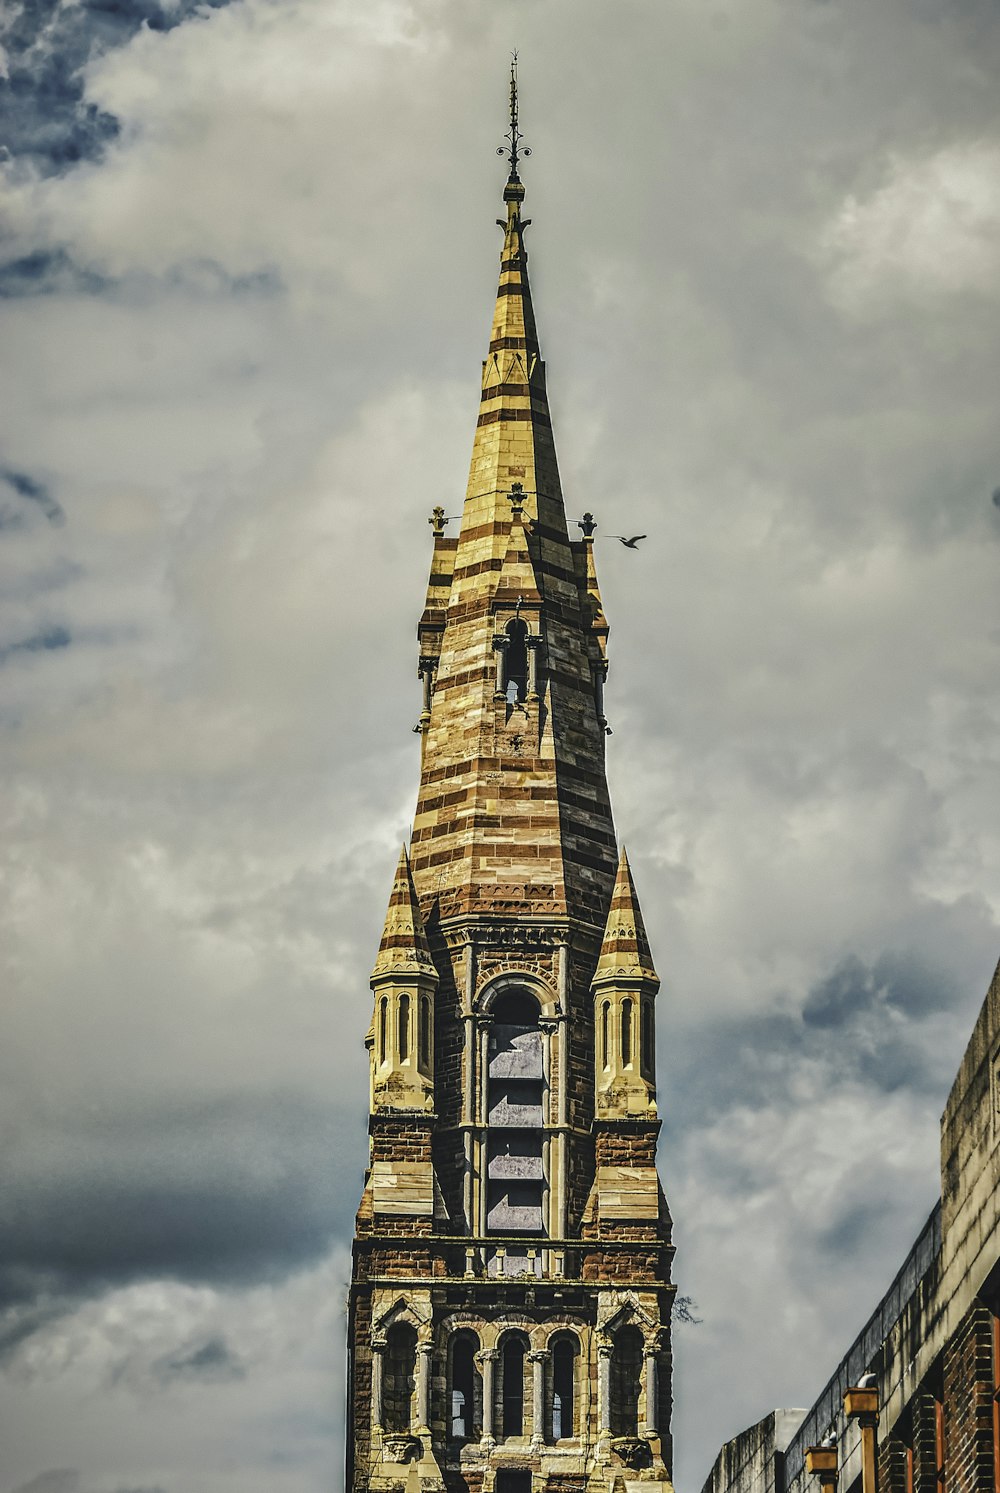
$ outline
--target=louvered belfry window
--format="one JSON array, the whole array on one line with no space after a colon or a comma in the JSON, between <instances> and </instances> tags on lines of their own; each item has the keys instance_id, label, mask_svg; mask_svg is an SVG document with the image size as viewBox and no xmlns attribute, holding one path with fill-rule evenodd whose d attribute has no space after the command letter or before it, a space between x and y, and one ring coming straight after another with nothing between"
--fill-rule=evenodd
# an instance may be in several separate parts
<instances>
[{"instance_id":1,"label":"louvered belfry window","mask_svg":"<svg viewBox=\"0 0 1000 1493\"><path fill-rule=\"evenodd\" d=\"M538 1025L539 1007L526 991L511 991L495 1004L488 1045L488 1089L487 1228L491 1233L537 1235L543 1232L544 1171L543 1166L543 1126L545 1087L542 1035Z\"/></svg>"}]
</instances>

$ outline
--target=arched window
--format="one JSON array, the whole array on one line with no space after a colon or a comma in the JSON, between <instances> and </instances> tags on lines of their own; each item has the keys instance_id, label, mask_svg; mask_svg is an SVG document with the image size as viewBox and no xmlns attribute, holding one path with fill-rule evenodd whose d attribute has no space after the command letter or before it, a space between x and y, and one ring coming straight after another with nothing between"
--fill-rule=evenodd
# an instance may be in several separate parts
<instances>
[{"instance_id":1,"label":"arched window","mask_svg":"<svg viewBox=\"0 0 1000 1493\"><path fill-rule=\"evenodd\" d=\"M552 1441L575 1437L576 1433L576 1374L577 1342L572 1336L563 1336L556 1340L552 1348Z\"/></svg>"},{"instance_id":2,"label":"arched window","mask_svg":"<svg viewBox=\"0 0 1000 1493\"><path fill-rule=\"evenodd\" d=\"M538 1235L542 1233L544 1188L543 1137L546 1091L542 1032L539 1028L539 1004L526 989L513 987L501 992L493 1006L488 1042L487 1085L488 1136L487 1145L486 1225L488 1232L510 1235ZM506 1246L501 1269L508 1275L534 1269L526 1249L518 1251Z\"/></svg>"},{"instance_id":3,"label":"arched window","mask_svg":"<svg viewBox=\"0 0 1000 1493\"><path fill-rule=\"evenodd\" d=\"M501 1432L504 1437L519 1437L523 1435L524 1419L524 1362L527 1349L526 1339L517 1334L510 1334L504 1338L501 1348L500 1366Z\"/></svg>"},{"instance_id":4,"label":"arched window","mask_svg":"<svg viewBox=\"0 0 1000 1493\"><path fill-rule=\"evenodd\" d=\"M606 1001L602 1003L601 1014L601 1058L602 1066L606 1071L610 1065L610 1015L611 1011L610 1002Z\"/></svg>"},{"instance_id":5,"label":"arched window","mask_svg":"<svg viewBox=\"0 0 1000 1493\"><path fill-rule=\"evenodd\" d=\"M621 1063L624 1068L630 1066L632 1061L632 1001L627 997L622 1001L621 1010Z\"/></svg>"},{"instance_id":6,"label":"arched window","mask_svg":"<svg viewBox=\"0 0 1000 1493\"><path fill-rule=\"evenodd\" d=\"M528 663L527 643L528 629L524 622L517 618L507 624L505 631L509 641L505 651L504 692L509 703L515 703L525 700L527 693Z\"/></svg>"},{"instance_id":7,"label":"arched window","mask_svg":"<svg viewBox=\"0 0 1000 1493\"><path fill-rule=\"evenodd\" d=\"M452 1438L456 1440L470 1440L480 1433L482 1421L481 1398L481 1380L475 1364L475 1355L478 1348L478 1339L470 1331L462 1331L455 1336L452 1346L451 1374L450 1426Z\"/></svg>"},{"instance_id":8,"label":"arched window","mask_svg":"<svg viewBox=\"0 0 1000 1493\"><path fill-rule=\"evenodd\" d=\"M418 1059L420 1068L425 1072L429 1072L430 1064L431 1034L431 1008L429 996L422 996L420 1000L418 1035Z\"/></svg>"},{"instance_id":9,"label":"arched window","mask_svg":"<svg viewBox=\"0 0 1000 1493\"><path fill-rule=\"evenodd\" d=\"M613 1435L638 1436L638 1416L643 1356L643 1336L635 1326L626 1326L615 1334L611 1368L611 1414Z\"/></svg>"},{"instance_id":10,"label":"arched window","mask_svg":"<svg viewBox=\"0 0 1000 1493\"><path fill-rule=\"evenodd\" d=\"M642 1070L646 1076L652 1076L654 1065L655 1041L653 1003L647 999L642 1006L642 1027L641 1064Z\"/></svg>"},{"instance_id":11,"label":"arched window","mask_svg":"<svg viewBox=\"0 0 1000 1493\"><path fill-rule=\"evenodd\" d=\"M415 1381L415 1366L417 1334L413 1327L405 1323L397 1323L388 1331L384 1363L383 1388L383 1418L385 1429L394 1432L408 1432L410 1428Z\"/></svg>"},{"instance_id":12,"label":"arched window","mask_svg":"<svg viewBox=\"0 0 1000 1493\"><path fill-rule=\"evenodd\" d=\"M385 1063L387 1052L387 1031L388 1009L388 997L382 997L379 1006L379 1023L378 1060L380 1065Z\"/></svg>"},{"instance_id":13,"label":"arched window","mask_svg":"<svg viewBox=\"0 0 1000 1493\"><path fill-rule=\"evenodd\" d=\"M399 998L398 1017L398 1053L400 1062L405 1062L409 1055L410 1031L410 996L404 992Z\"/></svg>"}]
</instances>

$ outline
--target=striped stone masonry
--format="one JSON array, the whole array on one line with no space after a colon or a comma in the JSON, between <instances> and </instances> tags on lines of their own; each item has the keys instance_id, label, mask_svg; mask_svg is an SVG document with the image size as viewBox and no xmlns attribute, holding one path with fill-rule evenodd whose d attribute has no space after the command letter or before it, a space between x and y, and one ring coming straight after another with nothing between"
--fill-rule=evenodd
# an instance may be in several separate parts
<instances>
[{"instance_id":1,"label":"striped stone masonry","mask_svg":"<svg viewBox=\"0 0 1000 1493\"><path fill-rule=\"evenodd\" d=\"M506 186L500 271L460 532L449 535L444 507L432 514L433 553L419 637L421 777L410 843L400 857L372 979L370 1163L356 1231L349 1331L350 1374L347 1485L349 1492L597 1493L619 1488L670 1489L672 1226L656 1170L653 1002L658 984L627 858L618 852L605 771L607 626L597 578L590 516L572 541L568 532L524 247L523 186L513 173Z\"/></svg>"}]
</instances>

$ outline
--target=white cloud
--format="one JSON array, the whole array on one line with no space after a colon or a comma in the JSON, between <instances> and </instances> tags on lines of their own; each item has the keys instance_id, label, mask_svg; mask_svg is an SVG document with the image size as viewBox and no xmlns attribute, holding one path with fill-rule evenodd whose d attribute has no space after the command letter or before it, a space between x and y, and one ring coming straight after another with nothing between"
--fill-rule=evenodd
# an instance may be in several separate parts
<instances>
[{"instance_id":1,"label":"white cloud","mask_svg":"<svg viewBox=\"0 0 1000 1493\"><path fill-rule=\"evenodd\" d=\"M822 234L821 249L830 268L831 288L836 299L848 308L869 309L880 303L971 291L993 299L1000 288L1000 144L988 141L961 142L923 157L890 156L884 183L863 197L850 193Z\"/></svg>"},{"instance_id":2,"label":"white cloud","mask_svg":"<svg viewBox=\"0 0 1000 1493\"><path fill-rule=\"evenodd\" d=\"M227 1179L238 1203L280 1199L283 1176L298 1178L297 1217L344 1254L364 1156L366 981L416 784L414 624L423 600L431 505L461 501L496 267L497 158L512 14L520 41L535 289L570 517L593 506L605 531L647 530L643 552L598 548L611 636L612 786L661 974L665 1172L678 1224L680 1287L695 1295L706 1324L681 1333L678 1485L699 1485L719 1441L781 1399L802 1402L829 1365L801 1347L807 1330L835 1354L892 1274L933 1194L935 1114L995 956L1000 909L1000 838L997 834L996 331L984 267L991 251L996 72L959 26L922 25L902 0L829 7L637 5L631 30L614 7L520 4L511 9L244 0L91 60L87 98L123 121L103 160L41 183L6 175L11 252L58 248L114 283L1 303L5 464L43 479L67 517L4 530L0 648L62 625L69 647L11 654L3 666L5 1035L2 1120L39 1248L77 1250L64 1268L97 1293L27 1337L10 1371L3 1442L17 1447L7 1481L76 1466L84 1493L134 1486L185 1493L261 1487L303 1493L336 1479L341 1363L336 1282L319 1265L272 1287L206 1280L185 1255L172 1278L97 1281L63 1210L70 1183L127 1204L152 1177L179 1196ZM935 1009L899 1020L884 1002L837 1042L805 1044L802 1005L851 954L871 969L886 952L942 976ZM885 1134L882 1213L836 1144L877 1124ZM910 1043L926 1085L885 1094L863 1066L890 1029L900 1072ZM842 1254L806 1226L812 1210L835 1235L855 1207L864 1283L848 1303ZM737 1234L760 1265L753 1309L732 1297ZM872 139L892 154L888 179L871 184ZM747 1373L766 1328L776 1350L763 1375ZM822 257L803 257L818 220L828 224ZM216 1221L219 1252L235 1233L229 1213ZM246 1372L225 1377L221 1340Z\"/></svg>"}]
</instances>

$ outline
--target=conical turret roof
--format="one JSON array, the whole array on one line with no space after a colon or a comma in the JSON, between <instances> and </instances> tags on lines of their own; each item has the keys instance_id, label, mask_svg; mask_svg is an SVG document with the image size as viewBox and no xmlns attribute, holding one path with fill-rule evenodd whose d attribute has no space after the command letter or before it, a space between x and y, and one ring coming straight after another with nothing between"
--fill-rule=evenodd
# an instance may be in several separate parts
<instances>
[{"instance_id":1,"label":"conical turret roof","mask_svg":"<svg viewBox=\"0 0 1000 1493\"><path fill-rule=\"evenodd\" d=\"M594 980L595 984L617 978L644 979L658 982L626 852L623 845L621 852L611 903Z\"/></svg>"},{"instance_id":2,"label":"conical turret roof","mask_svg":"<svg viewBox=\"0 0 1000 1493\"><path fill-rule=\"evenodd\" d=\"M413 881L405 845L401 852L391 893L381 941L371 979L397 975L423 975L438 978L433 962Z\"/></svg>"}]
</instances>

